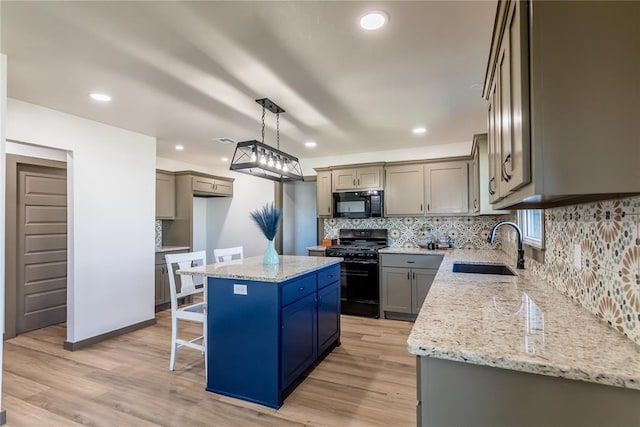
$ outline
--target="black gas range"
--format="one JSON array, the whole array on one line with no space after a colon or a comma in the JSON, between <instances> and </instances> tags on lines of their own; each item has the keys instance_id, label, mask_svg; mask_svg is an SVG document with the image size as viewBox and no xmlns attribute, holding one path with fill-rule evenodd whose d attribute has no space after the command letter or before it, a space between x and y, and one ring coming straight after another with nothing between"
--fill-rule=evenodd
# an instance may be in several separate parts
<instances>
[{"instance_id":1,"label":"black gas range","mask_svg":"<svg viewBox=\"0 0 640 427\"><path fill-rule=\"evenodd\" d=\"M345 258L341 268L341 310L342 314L356 315L368 317L379 317L379 306L380 302L379 287L378 250L387 246L387 238L388 234L386 229L340 229L339 234L340 245L329 246L326 250L326 256L341 257Z\"/></svg>"}]
</instances>

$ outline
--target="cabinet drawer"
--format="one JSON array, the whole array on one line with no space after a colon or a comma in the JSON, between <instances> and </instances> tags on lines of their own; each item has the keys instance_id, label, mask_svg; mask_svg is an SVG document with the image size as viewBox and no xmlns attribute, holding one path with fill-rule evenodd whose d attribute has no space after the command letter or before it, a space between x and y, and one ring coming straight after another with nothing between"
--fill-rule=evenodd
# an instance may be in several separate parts
<instances>
[{"instance_id":1,"label":"cabinet drawer","mask_svg":"<svg viewBox=\"0 0 640 427\"><path fill-rule=\"evenodd\" d=\"M310 275L305 277L295 280L293 282L286 284L281 287L281 306L283 307L311 293L316 291L316 279L315 275Z\"/></svg>"},{"instance_id":2,"label":"cabinet drawer","mask_svg":"<svg viewBox=\"0 0 640 427\"><path fill-rule=\"evenodd\" d=\"M424 255L420 254L413 255L397 254L380 254L382 267L396 267L419 268L423 268L438 269L443 258L443 255L429 254Z\"/></svg>"},{"instance_id":3,"label":"cabinet drawer","mask_svg":"<svg viewBox=\"0 0 640 427\"><path fill-rule=\"evenodd\" d=\"M318 279L317 282L318 290L340 279L340 264L335 265L320 271L317 274Z\"/></svg>"}]
</instances>

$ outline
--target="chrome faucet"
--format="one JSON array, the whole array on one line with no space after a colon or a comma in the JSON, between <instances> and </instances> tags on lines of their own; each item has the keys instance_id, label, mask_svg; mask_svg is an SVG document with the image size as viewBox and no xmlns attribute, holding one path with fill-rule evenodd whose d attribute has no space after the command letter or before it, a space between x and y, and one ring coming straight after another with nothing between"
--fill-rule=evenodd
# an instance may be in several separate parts
<instances>
[{"instance_id":1,"label":"chrome faucet","mask_svg":"<svg viewBox=\"0 0 640 427\"><path fill-rule=\"evenodd\" d=\"M489 244L495 244L495 235L498 228L503 225L509 225L515 228L517 232L518 236L518 248L517 269L524 269L524 261L523 238L522 231L516 223L509 221L501 221L492 227L487 240Z\"/></svg>"}]
</instances>

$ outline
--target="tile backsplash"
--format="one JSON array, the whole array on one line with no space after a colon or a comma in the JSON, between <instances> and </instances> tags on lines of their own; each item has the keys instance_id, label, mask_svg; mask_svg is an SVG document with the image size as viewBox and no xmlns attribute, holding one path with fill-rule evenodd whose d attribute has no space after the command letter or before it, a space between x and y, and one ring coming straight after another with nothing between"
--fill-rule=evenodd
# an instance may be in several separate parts
<instances>
[{"instance_id":1,"label":"tile backsplash","mask_svg":"<svg viewBox=\"0 0 640 427\"><path fill-rule=\"evenodd\" d=\"M155 247L159 249L162 245L162 220L156 220L155 223Z\"/></svg>"},{"instance_id":2,"label":"tile backsplash","mask_svg":"<svg viewBox=\"0 0 640 427\"><path fill-rule=\"evenodd\" d=\"M550 209L545 210L545 248L543 261L539 262L526 257L525 268L529 269L619 331L640 345L640 196ZM503 251L516 253L516 233L509 230L503 233ZM580 268L574 265L577 246L580 252Z\"/></svg>"},{"instance_id":3,"label":"tile backsplash","mask_svg":"<svg viewBox=\"0 0 640 427\"><path fill-rule=\"evenodd\" d=\"M365 229L388 229L388 235L389 245L393 247L418 247L418 240L422 237L422 233L430 229L436 239L443 235L450 236L453 248L500 248L500 243L492 246L487 243L487 238L492 226L505 217L489 215L474 217L406 217L355 219L332 218L324 220L324 239L337 239L341 228Z\"/></svg>"}]
</instances>

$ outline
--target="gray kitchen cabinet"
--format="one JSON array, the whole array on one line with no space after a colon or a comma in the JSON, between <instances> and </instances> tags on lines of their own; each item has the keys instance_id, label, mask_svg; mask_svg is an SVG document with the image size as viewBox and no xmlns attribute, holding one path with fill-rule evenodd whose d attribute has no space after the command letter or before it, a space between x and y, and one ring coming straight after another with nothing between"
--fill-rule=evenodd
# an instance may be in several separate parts
<instances>
[{"instance_id":1,"label":"gray kitchen cabinet","mask_svg":"<svg viewBox=\"0 0 640 427\"><path fill-rule=\"evenodd\" d=\"M332 191L369 190L382 190L382 183L383 169L381 165L366 166L332 170Z\"/></svg>"},{"instance_id":2,"label":"gray kitchen cabinet","mask_svg":"<svg viewBox=\"0 0 640 427\"><path fill-rule=\"evenodd\" d=\"M469 164L469 210L474 214L480 214L480 191L479 159L479 144L478 139L482 137L481 135L474 135L474 139L472 149L472 159ZM482 136L486 139L486 133Z\"/></svg>"},{"instance_id":3,"label":"gray kitchen cabinet","mask_svg":"<svg viewBox=\"0 0 640 427\"><path fill-rule=\"evenodd\" d=\"M429 269L411 268L412 294L411 302L412 300L411 312L417 314L418 314L422 306L437 272L437 269Z\"/></svg>"},{"instance_id":4,"label":"gray kitchen cabinet","mask_svg":"<svg viewBox=\"0 0 640 427\"><path fill-rule=\"evenodd\" d=\"M413 164L409 165L401 165L387 166L385 169L385 216L406 215L424 215L424 185L423 181L424 171L424 166L421 164Z\"/></svg>"},{"instance_id":5,"label":"gray kitchen cabinet","mask_svg":"<svg viewBox=\"0 0 640 427\"><path fill-rule=\"evenodd\" d=\"M219 177L192 171L180 171L175 173L176 205L176 213L173 221L164 221L162 231L162 244L165 246L179 246L194 247L193 230L193 201L194 197L232 197L233 193L233 178Z\"/></svg>"},{"instance_id":6,"label":"gray kitchen cabinet","mask_svg":"<svg viewBox=\"0 0 640 427\"><path fill-rule=\"evenodd\" d=\"M332 185L332 171L317 171L317 217L332 217L333 212Z\"/></svg>"},{"instance_id":7,"label":"gray kitchen cabinet","mask_svg":"<svg viewBox=\"0 0 640 427\"><path fill-rule=\"evenodd\" d=\"M424 177L425 200L427 204L426 209L426 214L465 214L469 213L468 161L446 161L448 162L431 163L425 164Z\"/></svg>"},{"instance_id":8,"label":"gray kitchen cabinet","mask_svg":"<svg viewBox=\"0 0 640 427\"><path fill-rule=\"evenodd\" d=\"M170 298L169 279L165 256L168 254L176 254L189 252L187 250L180 250L176 251L157 252L155 255L155 310L159 311L170 307ZM179 284L179 278L177 274L174 275L177 284Z\"/></svg>"},{"instance_id":9,"label":"gray kitchen cabinet","mask_svg":"<svg viewBox=\"0 0 640 427\"><path fill-rule=\"evenodd\" d=\"M473 172L473 161L470 168L470 195L474 194L473 199L470 197L470 205L473 209L476 215L496 215L509 214L510 210L500 210L494 209L491 203L491 197L489 189L490 177L490 172L491 167L488 152L488 139L487 134L478 134L474 136L474 154L473 158L477 167L477 172ZM477 184L471 184L473 178L477 179ZM472 201L477 198L478 202L477 207Z\"/></svg>"},{"instance_id":10,"label":"gray kitchen cabinet","mask_svg":"<svg viewBox=\"0 0 640 427\"><path fill-rule=\"evenodd\" d=\"M155 215L156 219L173 219L175 216L175 177L172 172L156 171L156 213Z\"/></svg>"},{"instance_id":11,"label":"gray kitchen cabinet","mask_svg":"<svg viewBox=\"0 0 640 427\"><path fill-rule=\"evenodd\" d=\"M434 254L380 254L380 279L382 311L381 315L386 318L394 318L404 320L414 320L419 312L436 275L444 255Z\"/></svg>"},{"instance_id":12,"label":"gray kitchen cabinet","mask_svg":"<svg viewBox=\"0 0 640 427\"><path fill-rule=\"evenodd\" d=\"M640 14L640 2L541 2L509 0L499 2L483 91L483 95L489 103L488 118L491 200L495 208L534 208L591 201L640 193L640 144L636 143L640 129L640 105L637 92L628 88L637 87L638 61L637 49L638 41L637 18Z\"/></svg>"},{"instance_id":13,"label":"gray kitchen cabinet","mask_svg":"<svg viewBox=\"0 0 640 427\"><path fill-rule=\"evenodd\" d=\"M214 178L197 175L191 175L192 189L195 196L233 196L233 181L220 178Z\"/></svg>"},{"instance_id":14,"label":"gray kitchen cabinet","mask_svg":"<svg viewBox=\"0 0 640 427\"><path fill-rule=\"evenodd\" d=\"M312 256L325 257L326 255L326 251L324 250L317 250L309 249L308 252L308 256Z\"/></svg>"}]
</instances>

